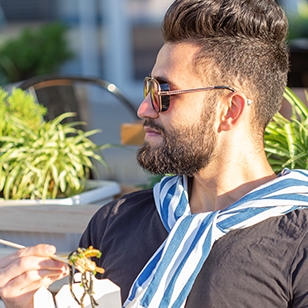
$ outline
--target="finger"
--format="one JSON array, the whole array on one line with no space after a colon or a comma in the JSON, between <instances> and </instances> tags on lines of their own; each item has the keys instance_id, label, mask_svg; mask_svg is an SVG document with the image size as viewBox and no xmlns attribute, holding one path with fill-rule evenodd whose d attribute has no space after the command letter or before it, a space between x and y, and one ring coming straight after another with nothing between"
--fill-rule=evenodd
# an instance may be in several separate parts
<instances>
[{"instance_id":1,"label":"finger","mask_svg":"<svg viewBox=\"0 0 308 308\"><path fill-rule=\"evenodd\" d=\"M1 297L9 301L15 298L19 298L23 296L26 296L33 293L42 286L47 287L57 280L64 278L67 274L67 272L57 271L49 271L43 270L37 271L29 271L15 278L10 281L2 288L0 288L1 293Z\"/></svg>"},{"instance_id":2,"label":"finger","mask_svg":"<svg viewBox=\"0 0 308 308\"><path fill-rule=\"evenodd\" d=\"M18 297L10 298L2 298L3 304L4 302L5 307L24 308L33 308L34 305L33 298L35 292L31 292L33 293L25 294L24 294Z\"/></svg>"},{"instance_id":3,"label":"finger","mask_svg":"<svg viewBox=\"0 0 308 308\"><path fill-rule=\"evenodd\" d=\"M55 271L61 273L68 273L69 271L68 266L61 262L53 260L47 257L26 256L15 260L7 266L3 268L0 268L0 277L1 275L0 284L0 288L4 286L9 282L19 276L25 275L29 272L34 271L38 272L39 271ZM30 283L40 278L38 277L33 277L32 280L27 279L23 281L22 280L23 284ZM29 276L30 279L33 276Z\"/></svg>"},{"instance_id":4,"label":"finger","mask_svg":"<svg viewBox=\"0 0 308 308\"><path fill-rule=\"evenodd\" d=\"M35 292L42 286L48 287L52 283L57 280L63 278L65 275L54 272L55 273L41 271L40 273L27 273L28 277L27 276L19 277L13 280L3 288L1 293L2 299L6 306L6 307L23 308L33 308L33 297ZM19 280L26 280L32 281L37 275L40 279L32 282L31 284L27 285L21 290L19 288L21 281Z\"/></svg>"},{"instance_id":5,"label":"finger","mask_svg":"<svg viewBox=\"0 0 308 308\"><path fill-rule=\"evenodd\" d=\"M47 288L54 282L65 277L67 273L61 273L54 271L38 271L40 272L33 271L32 273L30 272L22 276L17 277L8 283L4 288L0 289L0 295L6 306L4 307L25 308L33 308L33 298L34 294L40 287L44 286ZM39 276L39 280L32 280Z\"/></svg>"},{"instance_id":6,"label":"finger","mask_svg":"<svg viewBox=\"0 0 308 308\"><path fill-rule=\"evenodd\" d=\"M48 257L55 254L56 252L56 247L52 245L39 244L39 245L24 248L17 251L1 259L0 260L0 268L4 268L18 259L25 256L43 256Z\"/></svg>"},{"instance_id":7,"label":"finger","mask_svg":"<svg viewBox=\"0 0 308 308\"><path fill-rule=\"evenodd\" d=\"M44 257L43 256L47 257L55 254L56 252L56 247L52 245L44 244L37 244L39 245L27 247L23 249L19 250L20 256L29 256L31 255L40 256Z\"/></svg>"},{"instance_id":8,"label":"finger","mask_svg":"<svg viewBox=\"0 0 308 308\"><path fill-rule=\"evenodd\" d=\"M3 274L8 274L12 275L17 274L21 274L24 272L32 270L38 270L42 269L51 270L61 270L66 269L69 267L67 265L60 261L53 260L48 257L26 256L28 257L24 257L17 259L16 259L11 263L4 267L0 267L1 276L3 276Z\"/></svg>"},{"instance_id":9,"label":"finger","mask_svg":"<svg viewBox=\"0 0 308 308\"><path fill-rule=\"evenodd\" d=\"M41 286L48 286L55 281L64 277L69 274L69 268L63 263L52 259L49 257L56 252L56 248L54 246L46 245L36 245L38 246L29 247L22 249L0 260L0 296L7 302L18 302L17 299L24 298L25 302L31 302L32 295ZM15 307L15 305L8 305L8 307Z\"/></svg>"}]
</instances>

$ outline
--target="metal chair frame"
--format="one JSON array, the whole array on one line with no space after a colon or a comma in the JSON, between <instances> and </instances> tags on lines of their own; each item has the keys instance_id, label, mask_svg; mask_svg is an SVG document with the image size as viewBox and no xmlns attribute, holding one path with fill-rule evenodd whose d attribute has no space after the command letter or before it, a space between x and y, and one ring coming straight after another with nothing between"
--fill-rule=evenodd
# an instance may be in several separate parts
<instances>
[{"instance_id":1,"label":"metal chair frame","mask_svg":"<svg viewBox=\"0 0 308 308\"><path fill-rule=\"evenodd\" d=\"M125 106L136 120L139 119L137 115L137 109L132 103L115 84L114 84L102 79L93 77L72 76L50 75L45 75L41 76L37 76L26 80L20 83L17 87L23 90L29 90L32 86L35 90L47 87L68 85L72 85L78 82L83 82L87 84L93 84L105 89L119 99L121 103Z\"/></svg>"}]
</instances>

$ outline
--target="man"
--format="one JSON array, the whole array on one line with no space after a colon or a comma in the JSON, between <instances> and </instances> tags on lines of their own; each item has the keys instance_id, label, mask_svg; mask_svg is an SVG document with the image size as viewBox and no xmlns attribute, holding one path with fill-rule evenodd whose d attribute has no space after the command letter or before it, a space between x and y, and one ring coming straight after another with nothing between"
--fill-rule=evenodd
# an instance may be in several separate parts
<instances>
[{"instance_id":1,"label":"man","mask_svg":"<svg viewBox=\"0 0 308 308\"><path fill-rule=\"evenodd\" d=\"M266 126L280 107L288 70L288 54L286 44L287 23L284 13L274 0L176 0L167 11L163 26L164 44L159 53L151 75L145 79L145 98L138 110L139 117L145 120L145 143L136 156L140 165L154 173L176 175L166 177L151 190L132 193L101 208L92 219L79 244L84 247L92 245L104 252L98 264L107 271L102 276L110 279L120 286L125 307L289 307L308 307L307 249L308 245L307 210L308 203L307 172L285 170L277 177L268 163L263 148L263 133ZM22 250L0 261L0 294L8 307L31 307L31 298L36 289L66 274L65 268L47 257L55 252L53 247L41 245Z\"/></svg>"}]
</instances>

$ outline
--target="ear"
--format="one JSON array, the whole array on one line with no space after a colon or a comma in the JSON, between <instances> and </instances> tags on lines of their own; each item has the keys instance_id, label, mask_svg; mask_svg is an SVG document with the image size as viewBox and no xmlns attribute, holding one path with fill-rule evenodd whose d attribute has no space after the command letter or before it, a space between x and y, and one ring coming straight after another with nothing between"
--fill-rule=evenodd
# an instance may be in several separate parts
<instances>
[{"instance_id":1,"label":"ear","mask_svg":"<svg viewBox=\"0 0 308 308\"><path fill-rule=\"evenodd\" d=\"M243 95L239 92L234 92L236 93L230 93L230 95L226 96L222 102L222 105L220 121L220 125L219 127L221 131L228 131L238 125L245 109L247 106L247 99L245 95Z\"/></svg>"}]
</instances>

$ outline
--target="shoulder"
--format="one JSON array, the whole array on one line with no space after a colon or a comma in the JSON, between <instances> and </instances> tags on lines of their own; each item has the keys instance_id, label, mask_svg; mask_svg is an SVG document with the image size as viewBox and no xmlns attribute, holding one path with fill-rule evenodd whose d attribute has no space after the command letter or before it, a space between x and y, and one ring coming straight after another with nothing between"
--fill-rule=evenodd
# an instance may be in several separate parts
<instances>
[{"instance_id":1,"label":"shoulder","mask_svg":"<svg viewBox=\"0 0 308 308\"><path fill-rule=\"evenodd\" d=\"M101 207L95 214L91 220L100 220L108 218L109 219L114 219L122 215L127 215L127 213L131 213L141 211L139 210L147 207L147 209L155 207L153 193L152 189L147 190L142 190L134 192L124 195L117 199L112 201L109 203Z\"/></svg>"},{"instance_id":2,"label":"shoulder","mask_svg":"<svg viewBox=\"0 0 308 308\"><path fill-rule=\"evenodd\" d=\"M292 223L288 233L290 237L293 237L295 242L297 246L293 249L293 257L290 261L289 276L289 283L292 288L291 292L292 296L292 307L308 307L308 276L307 278L308 264L308 210L293 211L290 219Z\"/></svg>"},{"instance_id":3,"label":"shoulder","mask_svg":"<svg viewBox=\"0 0 308 308\"><path fill-rule=\"evenodd\" d=\"M248 240L252 238L269 238L285 239L289 241L296 242L300 241L306 235L308 231L308 209L298 209L300 210L295 210L286 214L277 216L275 217L271 217L259 223L247 228L234 231L230 233L230 237L236 236L235 237L239 236L246 237Z\"/></svg>"},{"instance_id":4,"label":"shoulder","mask_svg":"<svg viewBox=\"0 0 308 308\"><path fill-rule=\"evenodd\" d=\"M159 215L156 209L152 190L143 190L135 192L123 196L101 207L94 215L90 221L81 239L81 244L88 246L88 245L92 245L96 247L99 247L104 239L108 238L108 240L115 237L115 235L122 237L137 231L142 232L142 229L147 228L153 224L160 225L161 223Z\"/></svg>"},{"instance_id":5,"label":"shoulder","mask_svg":"<svg viewBox=\"0 0 308 308\"><path fill-rule=\"evenodd\" d=\"M259 255L259 257L263 259L268 257L270 259L274 256L278 259L283 259L285 267L286 276L291 262L302 242L306 240L308 231L308 209L304 209L300 210L296 210L286 214L275 217L272 217L250 227L233 231L226 235L216 243L218 247L227 245L229 249L234 250L234 254L238 251L253 251L255 255Z\"/></svg>"},{"instance_id":6,"label":"shoulder","mask_svg":"<svg viewBox=\"0 0 308 308\"><path fill-rule=\"evenodd\" d=\"M284 215L268 219L259 227L264 227L268 230L272 230L277 237L285 238L293 242L299 242L303 240L306 236L308 232L308 209L298 209L300 210L295 210L291 212Z\"/></svg>"},{"instance_id":7,"label":"shoulder","mask_svg":"<svg viewBox=\"0 0 308 308\"><path fill-rule=\"evenodd\" d=\"M308 209L303 210L296 210L287 214L269 218L257 224L247 228L232 231L221 238L215 243L197 278L191 293L188 307L201 307L200 303L208 302L207 307L226 307L226 302L231 307L308 307L308 278L306 274L308 270ZM204 288L208 292L203 292Z\"/></svg>"}]
</instances>

